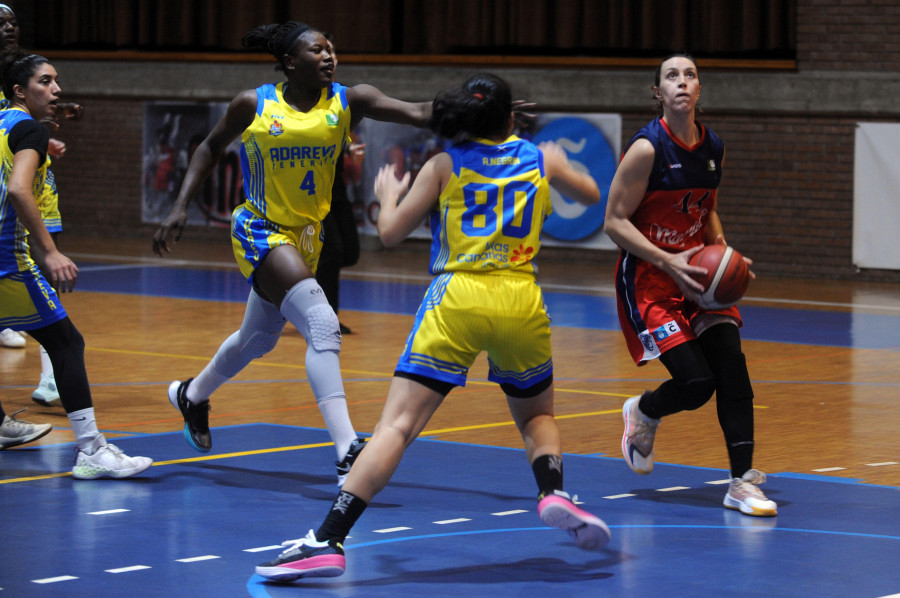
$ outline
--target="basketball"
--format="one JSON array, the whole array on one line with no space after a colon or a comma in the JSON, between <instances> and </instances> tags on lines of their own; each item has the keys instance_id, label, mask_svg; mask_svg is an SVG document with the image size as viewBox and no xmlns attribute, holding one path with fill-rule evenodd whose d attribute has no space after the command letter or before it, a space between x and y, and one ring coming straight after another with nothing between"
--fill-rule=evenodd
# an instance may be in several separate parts
<instances>
[{"instance_id":1,"label":"basketball","mask_svg":"<svg viewBox=\"0 0 900 598\"><path fill-rule=\"evenodd\" d=\"M732 306L739 302L744 295L748 287L750 279L749 269L741 254L730 246L716 244L705 246L702 250L693 255L689 261L690 265L705 267L709 273L705 276L701 275L693 275L694 279L701 283L705 287L705 291L700 295L698 304L705 309L720 309Z\"/></svg>"}]
</instances>

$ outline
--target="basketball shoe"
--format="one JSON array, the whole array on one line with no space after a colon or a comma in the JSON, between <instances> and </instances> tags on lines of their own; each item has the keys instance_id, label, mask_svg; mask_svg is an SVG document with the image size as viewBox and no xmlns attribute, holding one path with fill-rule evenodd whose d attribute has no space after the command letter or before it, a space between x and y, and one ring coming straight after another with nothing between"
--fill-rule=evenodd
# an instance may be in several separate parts
<instances>
[{"instance_id":1,"label":"basketball shoe","mask_svg":"<svg viewBox=\"0 0 900 598\"><path fill-rule=\"evenodd\" d=\"M59 405L61 401L57 387L55 382L55 378L53 374L47 375L41 372L39 384L32 394L31 398L36 403L47 407Z\"/></svg>"},{"instance_id":2,"label":"basketball shoe","mask_svg":"<svg viewBox=\"0 0 900 598\"><path fill-rule=\"evenodd\" d=\"M15 416L25 410L22 409L10 415L4 415L0 428L0 450L27 443L40 438L49 433L52 429L52 424L36 424L23 420L16 419Z\"/></svg>"},{"instance_id":3,"label":"basketball shoe","mask_svg":"<svg viewBox=\"0 0 900 598\"><path fill-rule=\"evenodd\" d=\"M23 348L26 344L26 338L20 333L7 328L0 331L0 345L10 348Z\"/></svg>"},{"instance_id":4,"label":"basketball shoe","mask_svg":"<svg viewBox=\"0 0 900 598\"><path fill-rule=\"evenodd\" d=\"M211 408L208 400L195 405L187 399L186 392L192 378L182 382L176 380L172 382L168 388L168 397L172 405L181 412L185 423L184 428L184 437L191 447L200 452L209 452L211 448L211 435L208 422L209 412Z\"/></svg>"},{"instance_id":5,"label":"basketball shoe","mask_svg":"<svg viewBox=\"0 0 900 598\"><path fill-rule=\"evenodd\" d=\"M769 517L777 515L777 506L775 502L768 499L758 486L766 481L766 475L762 472L755 469L750 469L740 478L734 478L731 482L723 503L726 508L736 510L747 515L762 517Z\"/></svg>"},{"instance_id":6,"label":"basketball shoe","mask_svg":"<svg viewBox=\"0 0 900 598\"><path fill-rule=\"evenodd\" d=\"M552 493L542 493L538 498L538 515L546 525L567 531L574 539L577 547L588 550L599 550L605 547L610 539L610 532L608 526L599 518L579 508L574 502L578 498L572 499L567 492L556 490Z\"/></svg>"},{"instance_id":7,"label":"basketball shoe","mask_svg":"<svg viewBox=\"0 0 900 598\"><path fill-rule=\"evenodd\" d=\"M283 542L282 546L288 547L277 558L269 562L256 566L255 573L267 579L277 581L291 581L304 577L334 577L342 575L345 570L345 559L343 545L334 539L323 542L317 541L314 531L310 530L305 538Z\"/></svg>"},{"instance_id":8,"label":"basketball shoe","mask_svg":"<svg viewBox=\"0 0 900 598\"><path fill-rule=\"evenodd\" d=\"M342 486L353 464L365 446L365 438L356 438L351 444L346 455L342 461L336 461L335 463L337 471L338 482L338 486Z\"/></svg>"},{"instance_id":9,"label":"basketball shoe","mask_svg":"<svg viewBox=\"0 0 900 598\"><path fill-rule=\"evenodd\" d=\"M622 451L627 464L635 472L641 474L648 474L652 471L654 463L654 456L653 447L656 430L660 420L648 417L641 412L638 405L642 395L638 395L625 401L623 407L624 431L622 441Z\"/></svg>"},{"instance_id":10,"label":"basketball shoe","mask_svg":"<svg viewBox=\"0 0 900 598\"><path fill-rule=\"evenodd\" d=\"M103 435L99 434L93 441L92 446L93 453L89 454L81 449L77 449L75 461L72 471L73 479L122 478L133 476L146 470L153 462L151 458L141 456L131 457L127 456L115 445L107 443Z\"/></svg>"}]
</instances>

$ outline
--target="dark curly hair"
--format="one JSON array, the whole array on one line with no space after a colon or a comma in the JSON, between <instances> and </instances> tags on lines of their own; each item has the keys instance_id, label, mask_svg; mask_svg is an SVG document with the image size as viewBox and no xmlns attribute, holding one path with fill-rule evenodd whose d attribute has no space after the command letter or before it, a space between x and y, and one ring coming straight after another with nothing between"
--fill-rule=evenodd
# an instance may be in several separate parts
<instances>
[{"instance_id":1,"label":"dark curly hair","mask_svg":"<svg viewBox=\"0 0 900 598\"><path fill-rule=\"evenodd\" d=\"M500 77L487 73L482 73L470 77L461 87L440 92L433 102L433 110L429 125L432 131L441 136L458 142L474 138L496 138L506 134L509 126L509 118L512 112L512 95L510 85Z\"/></svg>"},{"instance_id":2,"label":"dark curly hair","mask_svg":"<svg viewBox=\"0 0 900 598\"><path fill-rule=\"evenodd\" d=\"M262 49L274 56L278 62L276 70L285 71L282 61L282 57L290 52L300 35L308 31L323 32L311 26L299 21L290 21L280 24L270 24L258 26L243 36L241 43L244 48L257 48Z\"/></svg>"}]
</instances>

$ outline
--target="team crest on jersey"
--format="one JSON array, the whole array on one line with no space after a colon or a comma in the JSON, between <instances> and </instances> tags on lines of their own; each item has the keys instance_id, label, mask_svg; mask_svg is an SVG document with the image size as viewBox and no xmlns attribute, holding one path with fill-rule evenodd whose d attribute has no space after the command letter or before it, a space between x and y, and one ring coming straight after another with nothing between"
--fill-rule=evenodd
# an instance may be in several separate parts
<instances>
[{"instance_id":1,"label":"team crest on jersey","mask_svg":"<svg viewBox=\"0 0 900 598\"><path fill-rule=\"evenodd\" d=\"M326 113L326 122L328 126L337 126L339 122L339 118L336 114Z\"/></svg>"},{"instance_id":2,"label":"team crest on jersey","mask_svg":"<svg viewBox=\"0 0 900 598\"><path fill-rule=\"evenodd\" d=\"M711 158L708 162L708 170L711 172L715 172L716 168L715 161Z\"/></svg>"},{"instance_id":3,"label":"team crest on jersey","mask_svg":"<svg viewBox=\"0 0 900 598\"><path fill-rule=\"evenodd\" d=\"M284 133L284 128L280 121L274 120L269 129L269 134L276 137Z\"/></svg>"}]
</instances>

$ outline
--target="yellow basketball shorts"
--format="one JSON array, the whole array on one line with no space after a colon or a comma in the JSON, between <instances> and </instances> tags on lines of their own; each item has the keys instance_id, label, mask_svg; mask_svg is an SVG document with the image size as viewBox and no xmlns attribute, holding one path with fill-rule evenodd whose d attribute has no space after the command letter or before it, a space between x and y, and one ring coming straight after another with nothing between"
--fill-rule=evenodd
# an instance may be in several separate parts
<instances>
[{"instance_id":1,"label":"yellow basketball shorts","mask_svg":"<svg viewBox=\"0 0 900 598\"><path fill-rule=\"evenodd\" d=\"M232 248L239 267L245 278L252 284L253 274L268 253L275 247L282 245L290 245L296 248L314 275L315 274L323 244L324 234L321 222L312 222L299 228L289 228L281 227L254 212L245 203L237 207L232 213Z\"/></svg>"},{"instance_id":2,"label":"yellow basketball shorts","mask_svg":"<svg viewBox=\"0 0 900 598\"><path fill-rule=\"evenodd\" d=\"M25 270L0 278L0 329L10 328L14 330L32 330L44 327L65 318L67 314L53 288L43 276L37 266L33 264L30 270Z\"/></svg>"},{"instance_id":3,"label":"yellow basketball shorts","mask_svg":"<svg viewBox=\"0 0 900 598\"><path fill-rule=\"evenodd\" d=\"M481 273L456 272L437 275L429 286L418 312L397 366L397 371L426 377L459 386L465 386L468 370L481 351L487 352L489 366L488 380L525 389L552 377L552 365L550 321L540 288L533 277L503 272Z\"/></svg>"}]
</instances>

